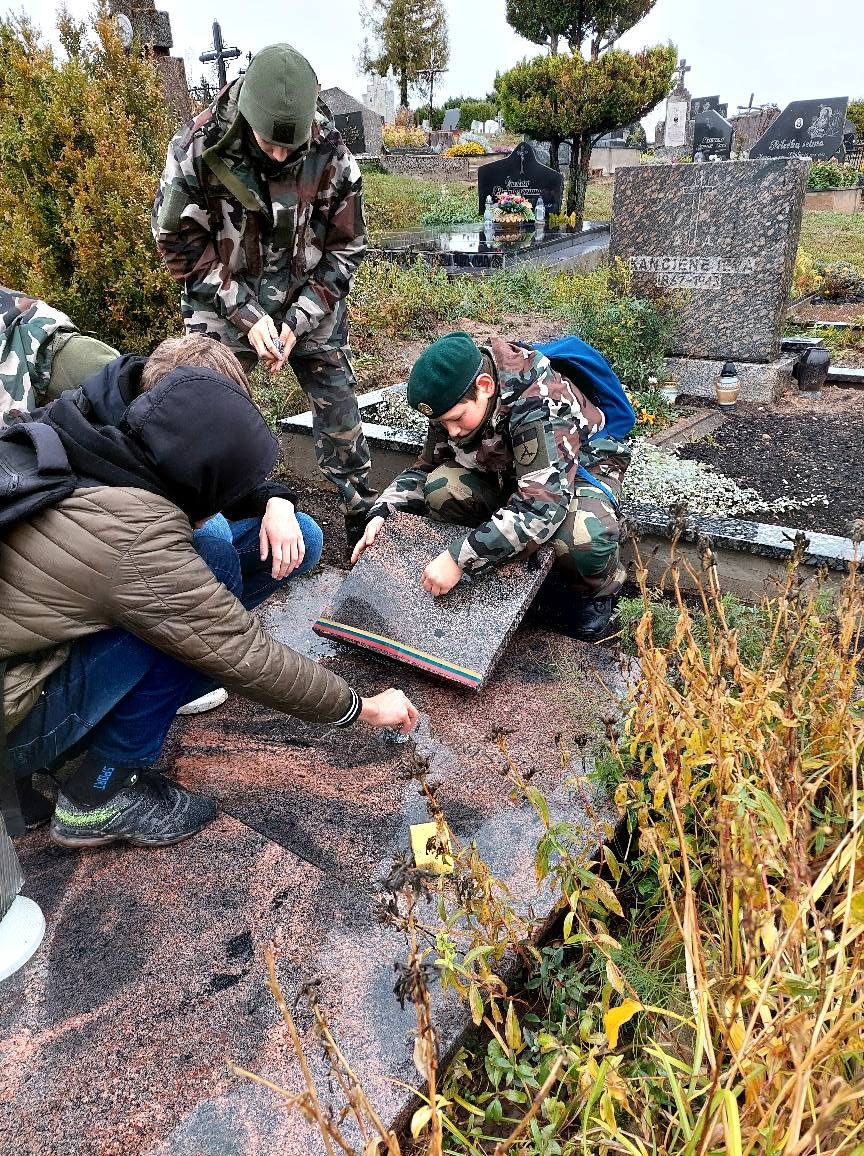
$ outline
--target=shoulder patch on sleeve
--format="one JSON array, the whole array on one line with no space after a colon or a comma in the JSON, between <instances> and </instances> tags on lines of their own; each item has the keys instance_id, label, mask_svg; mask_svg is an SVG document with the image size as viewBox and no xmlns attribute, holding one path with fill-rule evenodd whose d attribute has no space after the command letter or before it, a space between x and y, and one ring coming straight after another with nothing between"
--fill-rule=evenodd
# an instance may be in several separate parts
<instances>
[{"instance_id":1,"label":"shoulder patch on sleeve","mask_svg":"<svg viewBox=\"0 0 864 1156\"><path fill-rule=\"evenodd\" d=\"M513 446L514 458L517 474L532 472L539 469L547 468L551 465L545 434L545 422L537 421L528 424L519 429L513 438Z\"/></svg>"}]
</instances>

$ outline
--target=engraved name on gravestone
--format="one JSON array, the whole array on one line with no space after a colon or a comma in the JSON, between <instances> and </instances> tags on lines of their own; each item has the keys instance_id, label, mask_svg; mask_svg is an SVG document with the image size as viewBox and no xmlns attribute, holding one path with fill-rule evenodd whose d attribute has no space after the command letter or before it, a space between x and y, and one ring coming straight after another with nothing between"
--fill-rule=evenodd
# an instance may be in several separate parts
<instances>
[{"instance_id":1,"label":"engraved name on gravestone","mask_svg":"<svg viewBox=\"0 0 864 1156\"><path fill-rule=\"evenodd\" d=\"M660 291L683 290L671 354L693 358L763 362L779 356L781 324L791 281L800 230L808 162L795 157L720 164L670 165L618 170L615 181L610 258L621 258L632 267L634 292L651 296Z\"/></svg>"},{"instance_id":2,"label":"engraved name on gravestone","mask_svg":"<svg viewBox=\"0 0 864 1156\"><path fill-rule=\"evenodd\" d=\"M694 125L693 150L693 159L707 160L714 156L722 160L728 160L731 155L733 132L732 125L713 109L710 108L699 114Z\"/></svg>"},{"instance_id":3,"label":"engraved name on gravestone","mask_svg":"<svg viewBox=\"0 0 864 1156\"><path fill-rule=\"evenodd\" d=\"M843 144L843 134L849 97L791 102L750 149L749 158L799 155L817 159L828 159L838 154Z\"/></svg>"},{"instance_id":4,"label":"engraved name on gravestone","mask_svg":"<svg viewBox=\"0 0 864 1156\"><path fill-rule=\"evenodd\" d=\"M478 192L479 212L483 214L487 195L491 195L493 200L502 193L510 193L523 196L536 205L537 199L542 196L547 213L560 213L563 188L563 175L540 163L531 145L523 141L503 160L487 164L478 169Z\"/></svg>"}]
</instances>

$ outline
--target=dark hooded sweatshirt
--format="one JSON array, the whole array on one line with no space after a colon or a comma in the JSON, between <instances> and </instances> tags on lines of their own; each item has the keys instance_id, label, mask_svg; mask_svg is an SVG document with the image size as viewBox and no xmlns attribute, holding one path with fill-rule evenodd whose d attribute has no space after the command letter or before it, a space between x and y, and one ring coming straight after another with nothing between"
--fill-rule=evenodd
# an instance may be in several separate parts
<instances>
[{"instance_id":1,"label":"dark hooded sweatshirt","mask_svg":"<svg viewBox=\"0 0 864 1156\"><path fill-rule=\"evenodd\" d=\"M193 548L191 522L243 504L268 475L277 455L277 443L250 397L232 381L205 369L187 368L174 370L117 416L118 392L99 390L94 377L77 390L68 392L37 417L57 431L79 484L72 496L7 531L0 542L0 660L8 660L5 720L10 731L30 710L45 678L66 659L68 641L113 626L122 627L233 690L273 708L318 722L347 726L359 715L360 698L341 678L268 637L252 614L215 578Z\"/></svg>"}]
</instances>

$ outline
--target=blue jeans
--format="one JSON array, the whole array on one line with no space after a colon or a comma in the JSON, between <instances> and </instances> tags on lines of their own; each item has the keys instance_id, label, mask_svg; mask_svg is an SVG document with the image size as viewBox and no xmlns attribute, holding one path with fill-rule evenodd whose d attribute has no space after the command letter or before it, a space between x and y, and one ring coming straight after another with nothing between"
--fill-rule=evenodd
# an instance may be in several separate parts
<instances>
[{"instance_id":1,"label":"blue jeans","mask_svg":"<svg viewBox=\"0 0 864 1156\"><path fill-rule=\"evenodd\" d=\"M47 679L32 712L8 735L8 752L14 774L19 777L56 766L85 750L117 766L147 766L157 761L178 707L214 688L212 680L120 628L112 628L73 641L69 659ZM322 531L310 517L297 513L306 551L302 564L286 579L275 581L270 576L271 561L261 562L259 552L260 519L249 519L232 523L219 516L194 533L194 546L215 575L250 611L293 577L306 573L319 561L323 545Z\"/></svg>"}]
</instances>

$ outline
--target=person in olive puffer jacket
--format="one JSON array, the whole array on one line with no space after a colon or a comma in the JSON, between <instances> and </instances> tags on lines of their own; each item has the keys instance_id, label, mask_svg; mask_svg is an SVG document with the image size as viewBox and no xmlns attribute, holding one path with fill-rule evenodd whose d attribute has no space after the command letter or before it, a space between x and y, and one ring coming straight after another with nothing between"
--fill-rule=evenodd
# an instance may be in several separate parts
<instances>
[{"instance_id":1,"label":"person in olive puffer jacket","mask_svg":"<svg viewBox=\"0 0 864 1156\"><path fill-rule=\"evenodd\" d=\"M99 392L97 377L66 393L36 418L55 432L78 482L72 495L6 530L0 539L0 663L6 664L4 701L9 765L17 778L83 753L84 758L59 795L51 827L52 839L68 847L97 846L120 839L145 846L173 843L194 833L215 815L215 804L152 772L177 708L218 683L276 710L337 727L360 721L410 732L418 716L412 704L396 689L363 700L342 678L268 637L251 611L279 585L260 556L258 538L265 481L277 457L276 441L243 386L213 371L190 367L173 371L131 402L116 421L116 399ZM221 510L233 522L248 520L248 539L235 549L217 537L193 546L193 527Z\"/></svg>"}]
</instances>

